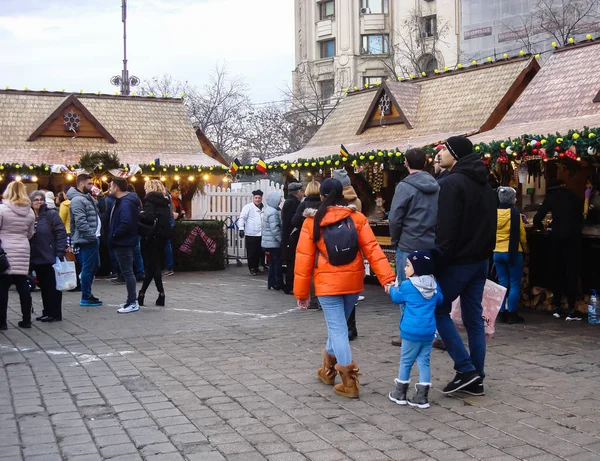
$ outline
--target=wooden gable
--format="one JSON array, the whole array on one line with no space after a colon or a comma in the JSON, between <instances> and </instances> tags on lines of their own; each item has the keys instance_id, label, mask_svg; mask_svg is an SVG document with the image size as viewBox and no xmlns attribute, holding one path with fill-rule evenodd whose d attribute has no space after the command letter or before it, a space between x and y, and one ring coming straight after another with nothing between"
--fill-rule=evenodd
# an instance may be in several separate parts
<instances>
[{"instance_id":1,"label":"wooden gable","mask_svg":"<svg viewBox=\"0 0 600 461\"><path fill-rule=\"evenodd\" d=\"M39 136L58 137L102 138L104 138L110 143L116 143L116 140L79 100L75 95L70 95L61 103L29 137L26 141L35 141Z\"/></svg>"},{"instance_id":2,"label":"wooden gable","mask_svg":"<svg viewBox=\"0 0 600 461\"><path fill-rule=\"evenodd\" d=\"M402 109L398 104L393 94L386 85L382 85L378 90L356 134L360 135L366 130L371 127L387 126L397 124L404 124L411 130L412 126Z\"/></svg>"}]
</instances>

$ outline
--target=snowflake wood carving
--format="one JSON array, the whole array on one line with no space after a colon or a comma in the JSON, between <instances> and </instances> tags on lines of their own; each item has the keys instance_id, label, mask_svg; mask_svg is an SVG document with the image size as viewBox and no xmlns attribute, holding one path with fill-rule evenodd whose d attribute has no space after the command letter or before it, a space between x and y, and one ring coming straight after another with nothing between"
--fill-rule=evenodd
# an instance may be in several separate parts
<instances>
[{"instance_id":1,"label":"snowflake wood carving","mask_svg":"<svg viewBox=\"0 0 600 461\"><path fill-rule=\"evenodd\" d=\"M63 115L63 122L65 126L66 131L78 132L80 128L81 124L81 116L73 111L69 111Z\"/></svg>"}]
</instances>

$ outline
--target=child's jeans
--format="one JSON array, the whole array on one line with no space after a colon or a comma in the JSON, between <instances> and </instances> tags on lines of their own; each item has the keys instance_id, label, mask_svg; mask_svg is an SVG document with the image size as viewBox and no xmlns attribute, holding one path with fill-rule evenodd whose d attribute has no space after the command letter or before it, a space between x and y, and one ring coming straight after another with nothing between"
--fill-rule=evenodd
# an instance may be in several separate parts
<instances>
[{"instance_id":1,"label":"child's jeans","mask_svg":"<svg viewBox=\"0 0 600 461\"><path fill-rule=\"evenodd\" d=\"M408 382L410 378L411 369L416 360L419 372L419 383L431 383L430 364L430 357L432 346L432 341L413 341L403 338L402 340L400 364L398 378L399 381Z\"/></svg>"}]
</instances>

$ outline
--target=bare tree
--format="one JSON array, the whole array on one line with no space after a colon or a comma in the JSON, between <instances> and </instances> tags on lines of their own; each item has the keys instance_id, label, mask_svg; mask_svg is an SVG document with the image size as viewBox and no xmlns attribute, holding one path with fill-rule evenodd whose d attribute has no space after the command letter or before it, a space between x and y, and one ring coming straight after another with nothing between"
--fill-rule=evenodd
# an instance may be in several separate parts
<instances>
[{"instance_id":1,"label":"bare tree","mask_svg":"<svg viewBox=\"0 0 600 461\"><path fill-rule=\"evenodd\" d=\"M532 40L536 32L536 18L534 13L524 15L520 15L513 20L515 21L507 21L503 23L504 28L512 35L512 41L519 43L523 50L530 54L536 52L535 45Z\"/></svg>"},{"instance_id":2,"label":"bare tree","mask_svg":"<svg viewBox=\"0 0 600 461\"><path fill-rule=\"evenodd\" d=\"M143 81L138 92L141 96L170 97L178 97L182 94L192 123L195 128L200 128L222 154L226 156L242 148L244 129L243 125L246 115L251 107L246 84L239 78L230 78L224 65L215 67L209 77L209 83L202 88L197 87L186 82L177 81L167 74Z\"/></svg>"},{"instance_id":3,"label":"bare tree","mask_svg":"<svg viewBox=\"0 0 600 461\"><path fill-rule=\"evenodd\" d=\"M536 11L535 15L539 23L539 27L554 38L558 45L564 45L568 43L568 39L578 34L586 32L585 28L591 26L597 29L598 25L597 23L600 18L600 0L538 0L536 6Z\"/></svg>"},{"instance_id":4,"label":"bare tree","mask_svg":"<svg viewBox=\"0 0 600 461\"><path fill-rule=\"evenodd\" d=\"M294 71L296 79L294 90L287 86L283 93L286 99L290 101L292 108L290 112L290 117L295 117L306 120L307 126L311 126L316 127L315 132L321 126L328 116L338 105L342 97L342 93L341 89L347 85L347 82L335 82L331 79L323 80L314 65L307 62L298 65Z\"/></svg>"},{"instance_id":5,"label":"bare tree","mask_svg":"<svg viewBox=\"0 0 600 461\"><path fill-rule=\"evenodd\" d=\"M419 7L410 10L408 16L401 22L400 26L392 31L392 42L387 56L380 58L388 73L395 78L412 74L418 75L424 72L431 72L438 66L437 59L440 54L439 49L440 45L445 44L444 40L450 29L449 21L444 21L441 17L423 16L423 10Z\"/></svg>"}]
</instances>

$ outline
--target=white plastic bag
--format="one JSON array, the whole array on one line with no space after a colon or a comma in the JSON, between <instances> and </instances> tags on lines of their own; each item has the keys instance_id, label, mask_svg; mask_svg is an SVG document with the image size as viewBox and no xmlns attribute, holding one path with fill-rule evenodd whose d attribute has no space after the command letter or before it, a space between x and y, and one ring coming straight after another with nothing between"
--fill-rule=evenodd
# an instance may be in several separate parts
<instances>
[{"instance_id":1,"label":"white plastic bag","mask_svg":"<svg viewBox=\"0 0 600 461\"><path fill-rule=\"evenodd\" d=\"M75 263L70 261L61 261L56 257L56 262L53 266L55 272L56 284L56 289L59 291L66 291L71 290L77 287L77 279L76 272Z\"/></svg>"}]
</instances>

